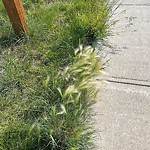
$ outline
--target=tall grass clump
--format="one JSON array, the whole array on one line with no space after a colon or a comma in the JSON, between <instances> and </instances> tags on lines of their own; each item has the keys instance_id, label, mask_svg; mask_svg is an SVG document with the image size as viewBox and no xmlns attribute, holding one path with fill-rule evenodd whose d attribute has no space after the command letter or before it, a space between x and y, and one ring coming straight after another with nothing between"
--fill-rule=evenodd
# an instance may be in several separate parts
<instances>
[{"instance_id":1,"label":"tall grass clump","mask_svg":"<svg viewBox=\"0 0 150 150\"><path fill-rule=\"evenodd\" d=\"M12 31L12 29L1 1L0 4L0 13L2 14L0 17L0 46L0 149L5 150L89 150L93 148L91 137L93 130L89 122L91 113L90 109L98 90L95 86L95 77L101 74L102 68L101 61L92 45L98 39L104 39L109 32L108 23L111 7L106 0L69 0L54 1L44 0L23 0L26 9L28 20L28 32L26 37L18 38Z\"/></svg>"}]
</instances>

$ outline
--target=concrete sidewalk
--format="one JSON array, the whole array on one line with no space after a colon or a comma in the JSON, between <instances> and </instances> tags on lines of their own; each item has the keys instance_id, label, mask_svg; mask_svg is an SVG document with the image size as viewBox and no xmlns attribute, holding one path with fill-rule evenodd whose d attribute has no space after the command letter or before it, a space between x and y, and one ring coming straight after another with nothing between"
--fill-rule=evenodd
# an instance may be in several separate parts
<instances>
[{"instance_id":1,"label":"concrete sidewalk","mask_svg":"<svg viewBox=\"0 0 150 150\"><path fill-rule=\"evenodd\" d=\"M116 17L120 20L114 27L114 36L110 38L109 42L115 50L110 52L107 57L111 58L110 60L110 64L106 71L108 74L106 77L110 83L106 85L98 85L102 90L99 96L99 101L94 107L94 111L96 112L95 121L94 125L97 131L97 134L95 138L95 142L97 145L97 150L150 150L150 0L124 0L122 4L116 13L119 14L121 11L122 13Z\"/></svg>"}]
</instances>

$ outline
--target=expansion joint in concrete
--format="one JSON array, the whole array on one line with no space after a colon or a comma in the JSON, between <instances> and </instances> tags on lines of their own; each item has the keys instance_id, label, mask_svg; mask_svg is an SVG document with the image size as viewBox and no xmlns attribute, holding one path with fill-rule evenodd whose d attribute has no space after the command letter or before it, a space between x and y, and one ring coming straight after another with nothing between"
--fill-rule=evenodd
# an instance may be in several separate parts
<instances>
[{"instance_id":1,"label":"expansion joint in concrete","mask_svg":"<svg viewBox=\"0 0 150 150\"><path fill-rule=\"evenodd\" d=\"M131 85L139 86L146 87L150 87L150 81L146 80L131 79L127 78L115 77L109 77L105 79L109 82L122 84Z\"/></svg>"}]
</instances>

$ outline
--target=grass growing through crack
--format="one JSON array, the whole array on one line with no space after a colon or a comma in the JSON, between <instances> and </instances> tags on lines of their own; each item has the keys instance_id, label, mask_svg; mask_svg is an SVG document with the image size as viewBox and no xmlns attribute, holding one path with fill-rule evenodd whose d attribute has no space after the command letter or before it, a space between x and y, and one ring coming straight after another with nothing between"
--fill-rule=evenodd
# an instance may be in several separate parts
<instances>
[{"instance_id":1,"label":"grass growing through crack","mask_svg":"<svg viewBox=\"0 0 150 150\"><path fill-rule=\"evenodd\" d=\"M90 106L97 91L94 85L94 77L100 74L102 67L99 59L93 48L84 48L78 44L82 43L84 45L91 45L98 38L102 39L106 37L108 32L108 27L107 22L109 18L109 12L111 9L105 0L79 0L65 0L52 2L36 0L23 0L28 17L29 29L27 36L21 39L14 35L11 30L11 26L8 19L1 2L0 3L0 13L2 14L0 20L1 27L0 28L0 63L0 130L0 149L5 150L44 150L48 149L55 150L78 150L91 149L92 144L91 139L92 130L88 124L90 113Z\"/></svg>"}]
</instances>

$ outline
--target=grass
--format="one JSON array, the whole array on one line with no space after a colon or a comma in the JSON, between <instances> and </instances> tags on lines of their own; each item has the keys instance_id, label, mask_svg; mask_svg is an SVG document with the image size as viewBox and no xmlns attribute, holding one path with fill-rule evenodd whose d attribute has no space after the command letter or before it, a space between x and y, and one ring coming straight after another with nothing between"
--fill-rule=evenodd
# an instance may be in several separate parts
<instances>
[{"instance_id":1,"label":"grass","mask_svg":"<svg viewBox=\"0 0 150 150\"><path fill-rule=\"evenodd\" d=\"M109 31L109 27L108 23L111 7L106 0L69 0L56 1L51 2L42 0L23 0L28 19L28 32L26 37L18 38L13 32L1 1L0 4L0 26L0 99L0 149L5 150L85 150L92 149L93 144L92 143L91 137L93 130L89 124L90 112L90 107L98 91L94 85L95 79L96 76L101 74L102 66L94 48L86 46L93 45L96 40L106 38Z\"/></svg>"}]
</instances>

